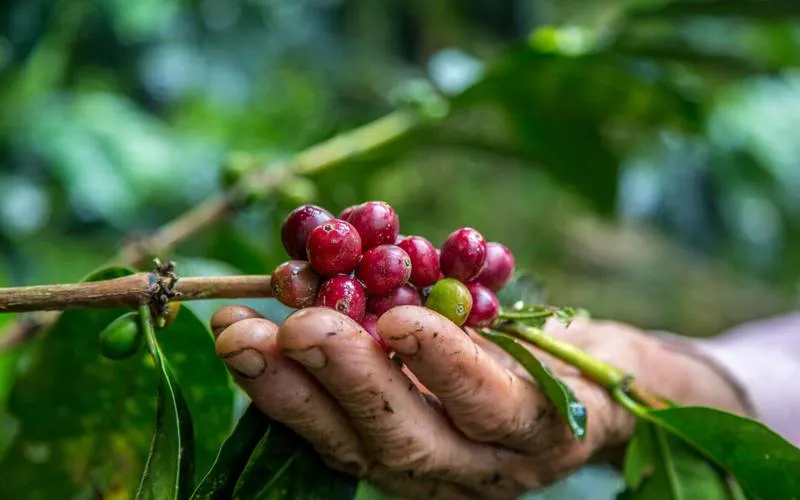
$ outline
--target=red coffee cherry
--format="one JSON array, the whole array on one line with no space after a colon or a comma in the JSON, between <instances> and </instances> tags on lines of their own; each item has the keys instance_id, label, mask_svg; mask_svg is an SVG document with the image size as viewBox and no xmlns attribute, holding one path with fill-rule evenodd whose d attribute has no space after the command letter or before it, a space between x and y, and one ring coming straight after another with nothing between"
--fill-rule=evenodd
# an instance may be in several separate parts
<instances>
[{"instance_id":1,"label":"red coffee cherry","mask_svg":"<svg viewBox=\"0 0 800 500\"><path fill-rule=\"evenodd\" d=\"M366 250L384 244L394 244L399 232L399 219L394 209L387 203L380 201L368 201L351 209L346 209L346 220L356 228L361 236L363 249Z\"/></svg>"},{"instance_id":2,"label":"red coffee cherry","mask_svg":"<svg viewBox=\"0 0 800 500\"><path fill-rule=\"evenodd\" d=\"M314 269L323 276L330 277L339 274L346 274L352 271L358 263L361 252L361 239L355 228L347 222L337 219L333 219L318 226L311 231L307 244L308 259Z\"/></svg>"},{"instance_id":3,"label":"red coffee cherry","mask_svg":"<svg viewBox=\"0 0 800 500\"><path fill-rule=\"evenodd\" d=\"M357 278L363 282L370 294L377 295L386 295L408 282L412 269L411 261L407 253L399 247L394 245L381 245L370 249L365 252L358 266L356 273Z\"/></svg>"},{"instance_id":4,"label":"red coffee cherry","mask_svg":"<svg viewBox=\"0 0 800 500\"><path fill-rule=\"evenodd\" d=\"M323 223L333 219L333 215L325 209L315 205L303 205L291 211L284 221L281 230L281 236L284 247L287 253L292 259L307 260L307 254L306 247L308 238L310 233L314 228Z\"/></svg>"},{"instance_id":5,"label":"red coffee cherry","mask_svg":"<svg viewBox=\"0 0 800 500\"><path fill-rule=\"evenodd\" d=\"M347 276L335 276L322 284L317 295L316 306L328 307L348 316L358 322L364 318L366 306L366 294L362 284L356 280Z\"/></svg>"},{"instance_id":6,"label":"red coffee cherry","mask_svg":"<svg viewBox=\"0 0 800 500\"><path fill-rule=\"evenodd\" d=\"M271 275L271 289L273 297L289 307L300 309L314 305L321 280L308 262L299 260L290 260L279 265Z\"/></svg>"},{"instance_id":7,"label":"red coffee cherry","mask_svg":"<svg viewBox=\"0 0 800 500\"><path fill-rule=\"evenodd\" d=\"M511 280L515 267L515 260L513 255L509 249L500 243L490 241L487 245L487 252L486 261L483 269L476 279L477 282L496 292L504 287Z\"/></svg>"},{"instance_id":8,"label":"red coffee cherry","mask_svg":"<svg viewBox=\"0 0 800 500\"><path fill-rule=\"evenodd\" d=\"M408 236L397 245L409 255L411 260L412 268L410 279L411 283L418 287L425 287L433 284L438 280L440 273L439 259L435 248L431 242L423 237L419 236Z\"/></svg>"},{"instance_id":9,"label":"red coffee cherry","mask_svg":"<svg viewBox=\"0 0 800 500\"><path fill-rule=\"evenodd\" d=\"M498 315L500 307L498 299L490 289L478 283L468 283L467 287L472 297L472 308L465 324L471 327L488 327Z\"/></svg>"},{"instance_id":10,"label":"red coffee cherry","mask_svg":"<svg viewBox=\"0 0 800 500\"><path fill-rule=\"evenodd\" d=\"M358 206L359 205L352 205L342 210L338 217L339 219L344 220L349 222L349 217Z\"/></svg>"},{"instance_id":11,"label":"red coffee cherry","mask_svg":"<svg viewBox=\"0 0 800 500\"><path fill-rule=\"evenodd\" d=\"M366 313L360 324L380 346L387 354L393 350L378 333L376 328L378 317L374 314Z\"/></svg>"},{"instance_id":12,"label":"red coffee cherry","mask_svg":"<svg viewBox=\"0 0 800 500\"><path fill-rule=\"evenodd\" d=\"M441 249L440 265L442 271L445 276L454 278L465 283L475 278L481 271L485 263L487 250L486 241L478 231L472 228L466 227L452 232L448 237Z\"/></svg>"},{"instance_id":13,"label":"red coffee cherry","mask_svg":"<svg viewBox=\"0 0 800 500\"><path fill-rule=\"evenodd\" d=\"M408 305L421 306L422 300L418 291L410 286L406 285L398 288L387 295L379 296L370 296L367 300L367 312L375 314L378 318L387 311L396 306Z\"/></svg>"}]
</instances>

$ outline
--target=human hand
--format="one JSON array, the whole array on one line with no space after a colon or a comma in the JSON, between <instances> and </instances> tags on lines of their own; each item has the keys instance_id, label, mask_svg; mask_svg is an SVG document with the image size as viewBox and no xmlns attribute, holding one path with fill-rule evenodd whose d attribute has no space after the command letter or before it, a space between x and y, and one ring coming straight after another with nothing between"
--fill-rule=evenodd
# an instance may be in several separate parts
<instances>
[{"instance_id":1,"label":"human hand","mask_svg":"<svg viewBox=\"0 0 800 500\"><path fill-rule=\"evenodd\" d=\"M569 386L588 409L588 430L583 442L576 439L524 369L493 344L471 331L466 332L430 309L408 306L394 308L379 318L378 331L406 365L402 369L390 359L370 336L349 318L331 309L311 308L295 312L279 327L244 307L221 308L212 319L217 352L258 407L308 440L331 467L368 479L387 490L411 498L515 498L525 491L539 489L625 444L633 432L635 419L615 403L604 389L582 376L576 369L530 347ZM712 406L743 413L735 391L721 375L698 359L669 349L655 338L620 323L578 320L569 327L548 324L548 332L636 376L638 382L679 403Z\"/></svg>"}]
</instances>

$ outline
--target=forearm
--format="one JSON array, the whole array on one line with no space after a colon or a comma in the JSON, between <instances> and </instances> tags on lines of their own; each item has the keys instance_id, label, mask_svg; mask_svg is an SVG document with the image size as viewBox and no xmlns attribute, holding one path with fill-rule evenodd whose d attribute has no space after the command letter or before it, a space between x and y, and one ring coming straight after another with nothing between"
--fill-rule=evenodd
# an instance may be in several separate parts
<instances>
[{"instance_id":1,"label":"forearm","mask_svg":"<svg viewBox=\"0 0 800 500\"><path fill-rule=\"evenodd\" d=\"M789 315L745 324L730 330L713 339L700 339L666 340L675 348L685 350L706 361L736 386L742 398L754 416L794 443L800 445L800 432L796 425L797 416L800 412L800 358L800 312Z\"/></svg>"}]
</instances>

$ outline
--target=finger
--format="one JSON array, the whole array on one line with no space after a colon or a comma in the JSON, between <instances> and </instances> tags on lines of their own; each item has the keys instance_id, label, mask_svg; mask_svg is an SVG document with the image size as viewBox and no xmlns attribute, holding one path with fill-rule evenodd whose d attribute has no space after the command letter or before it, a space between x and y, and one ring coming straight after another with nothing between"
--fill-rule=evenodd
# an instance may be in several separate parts
<instances>
[{"instance_id":1,"label":"finger","mask_svg":"<svg viewBox=\"0 0 800 500\"><path fill-rule=\"evenodd\" d=\"M228 305L217 310L212 317L210 321L210 326L215 338L219 336L221 332L231 325L244 319L251 318L264 318L261 314L254 310L246 306L238 305Z\"/></svg>"},{"instance_id":2,"label":"finger","mask_svg":"<svg viewBox=\"0 0 800 500\"><path fill-rule=\"evenodd\" d=\"M370 335L351 319L333 310L312 308L296 312L285 321L279 331L278 344L284 354L301 362L326 388L350 416L368 452L377 463L373 475L383 470L420 472L422 478L435 478L449 480L477 488L480 481L488 481L500 467L494 447L465 440L441 414L429 405L416 387L388 357ZM512 488L512 483L503 476L498 482L498 488Z\"/></svg>"},{"instance_id":3,"label":"finger","mask_svg":"<svg viewBox=\"0 0 800 500\"><path fill-rule=\"evenodd\" d=\"M278 327L270 321L260 318L247 318L233 324L221 332L216 343L216 351L235 375L237 382L248 394L256 405L268 416L287 425L312 444L315 449L335 467L360 476L366 471L368 464L355 430L342 410L324 389L298 364L282 355L277 348L276 342Z\"/></svg>"},{"instance_id":4,"label":"finger","mask_svg":"<svg viewBox=\"0 0 800 500\"><path fill-rule=\"evenodd\" d=\"M424 308L405 306L392 309L380 318L377 327L380 334L415 374L439 399L456 426L470 438L479 441L499 443L510 448L533 453L572 439L568 429L550 402L529 379L518 376L502 366L457 326L436 312Z\"/></svg>"}]
</instances>

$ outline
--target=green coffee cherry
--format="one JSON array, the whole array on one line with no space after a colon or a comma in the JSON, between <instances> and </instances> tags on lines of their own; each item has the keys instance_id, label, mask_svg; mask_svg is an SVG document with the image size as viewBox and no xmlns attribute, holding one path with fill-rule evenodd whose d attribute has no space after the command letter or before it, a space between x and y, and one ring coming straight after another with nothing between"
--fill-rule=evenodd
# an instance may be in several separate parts
<instances>
[{"instance_id":1,"label":"green coffee cherry","mask_svg":"<svg viewBox=\"0 0 800 500\"><path fill-rule=\"evenodd\" d=\"M131 312L120 316L111 323L100 333L99 340L101 353L107 358L115 360L122 360L130 357L138 351L142 344L143 336L139 322L139 315L135 312Z\"/></svg>"},{"instance_id":2,"label":"green coffee cherry","mask_svg":"<svg viewBox=\"0 0 800 500\"><path fill-rule=\"evenodd\" d=\"M428 297L425 306L435 311L444 316L460 327L464 324L472 309L472 298L467 286L455 279L451 278L446 278L437 282L431 289Z\"/></svg>"}]
</instances>

